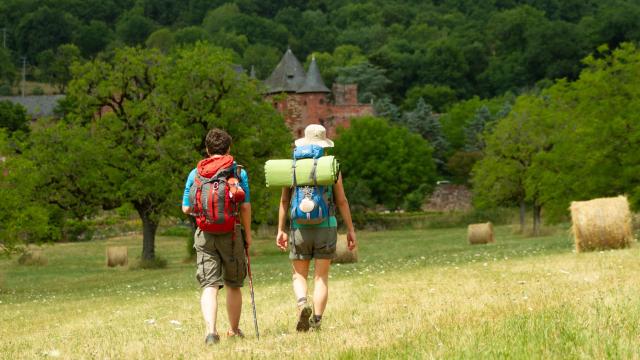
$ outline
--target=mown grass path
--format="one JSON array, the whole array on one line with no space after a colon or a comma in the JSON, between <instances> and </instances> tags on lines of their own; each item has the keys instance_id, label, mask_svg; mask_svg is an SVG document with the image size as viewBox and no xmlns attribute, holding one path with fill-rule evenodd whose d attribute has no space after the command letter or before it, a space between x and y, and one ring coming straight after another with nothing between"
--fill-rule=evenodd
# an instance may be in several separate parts
<instances>
[{"instance_id":1,"label":"mown grass path","mask_svg":"<svg viewBox=\"0 0 640 360\"><path fill-rule=\"evenodd\" d=\"M471 246L466 244L466 229L419 230L360 233L360 263L332 267L329 304L321 331L298 335L294 329L295 304L290 286L290 272L287 257L276 249L272 239L257 239L252 258L261 340L255 339L248 288L244 289L245 298L241 325L248 337L240 341L224 339L215 347L203 347L203 327L199 306L199 290L194 277L195 265L184 262L184 238L159 237L156 252L170 261L167 270L106 269L104 255L106 245L129 245L130 256L141 252L141 239L134 237L44 247L47 266L17 266L14 260L0 260L0 359L56 357L63 358L254 358L532 358L640 358L640 265L638 248L575 255L567 229L556 229L555 234L537 239L513 235L509 227L498 227L496 244ZM218 326L221 333L227 329L223 290L220 300Z\"/></svg>"}]
</instances>

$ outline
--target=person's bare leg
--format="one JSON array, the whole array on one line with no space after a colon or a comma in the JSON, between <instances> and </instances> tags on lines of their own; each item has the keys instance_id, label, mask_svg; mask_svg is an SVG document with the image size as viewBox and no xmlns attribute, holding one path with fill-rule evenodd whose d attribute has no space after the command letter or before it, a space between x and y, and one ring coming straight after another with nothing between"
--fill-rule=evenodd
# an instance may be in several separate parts
<instances>
[{"instance_id":1,"label":"person's bare leg","mask_svg":"<svg viewBox=\"0 0 640 360\"><path fill-rule=\"evenodd\" d=\"M330 259L316 259L314 267L314 292L313 296L314 310L314 315L322 316L326 307L328 299L328 278L331 261Z\"/></svg>"},{"instance_id":2,"label":"person's bare leg","mask_svg":"<svg viewBox=\"0 0 640 360\"><path fill-rule=\"evenodd\" d=\"M303 332L308 331L310 326L309 319L311 315L311 308L308 304L306 296L307 296L307 282L306 282L309 270L310 260L292 260L293 272L293 287L296 298L298 309L296 331Z\"/></svg>"},{"instance_id":3,"label":"person's bare leg","mask_svg":"<svg viewBox=\"0 0 640 360\"><path fill-rule=\"evenodd\" d=\"M216 324L217 308L217 299L218 287L207 287L202 291L201 300L201 307L206 327L206 334L217 334Z\"/></svg>"},{"instance_id":4,"label":"person's bare leg","mask_svg":"<svg viewBox=\"0 0 640 360\"><path fill-rule=\"evenodd\" d=\"M306 298L307 294L307 278L310 264L310 260L292 260L293 272L293 290L296 297L296 301L303 298Z\"/></svg>"},{"instance_id":5,"label":"person's bare leg","mask_svg":"<svg viewBox=\"0 0 640 360\"><path fill-rule=\"evenodd\" d=\"M227 286L227 292L226 303L229 322L231 330L236 334L238 334L239 323L241 314L242 304L242 293L240 288L234 288Z\"/></svg>"}]
</instances>

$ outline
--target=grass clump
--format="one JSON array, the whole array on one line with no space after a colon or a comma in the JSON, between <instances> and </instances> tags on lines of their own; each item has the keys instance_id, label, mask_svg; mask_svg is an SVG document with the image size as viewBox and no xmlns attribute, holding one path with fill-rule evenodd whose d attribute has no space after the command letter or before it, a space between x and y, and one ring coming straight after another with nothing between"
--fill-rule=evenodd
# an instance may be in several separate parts
<instances>
[{"instance_id":1,"label":"grass clump","mask_svg":"<svg viewBox=\"0 0 640 360\"><path fill-rule=\"evenodd\" d=\"M166 268L168 264L167 260L161 257L156 256L154 259L141 259L130 268L134 270L141 269L162 269Z\"/></svg>"}]
</instances>

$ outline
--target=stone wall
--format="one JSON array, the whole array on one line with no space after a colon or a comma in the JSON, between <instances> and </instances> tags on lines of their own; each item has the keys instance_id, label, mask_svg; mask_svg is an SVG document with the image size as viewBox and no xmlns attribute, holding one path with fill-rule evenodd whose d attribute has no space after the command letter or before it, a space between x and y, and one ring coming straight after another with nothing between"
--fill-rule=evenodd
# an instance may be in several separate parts
<instances>
[{"instance_id":1,"label":"stone wall","mask_svg":"<svg viewBox=\"0 0 640 360\"><path fill-rule=\"evenodd\" d=\"M440 211L444 212L455 211L468 211L472 209L472 193L466 186L453 184L442 184L437 186L426 204L423 208L426 211Z\"/></svg>"}]
</instances>

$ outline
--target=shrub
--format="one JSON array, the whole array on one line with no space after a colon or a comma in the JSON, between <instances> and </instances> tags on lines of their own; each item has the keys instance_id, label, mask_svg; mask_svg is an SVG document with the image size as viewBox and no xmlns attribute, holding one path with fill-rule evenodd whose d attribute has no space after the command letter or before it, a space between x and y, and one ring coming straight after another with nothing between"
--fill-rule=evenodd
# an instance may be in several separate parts
<instances>
[{"instance_id":1,"label":"shrub","mask_svg":"<svg viewBox=\"0 0 640 360\"><path fill-rule=\"evenodd\" d=\"M31 92L32 95L36 95L41 96L39 95L44 95L45 93L44 89L39 86L37 86L33 88Z\"/></svg>"}]
</instances>

